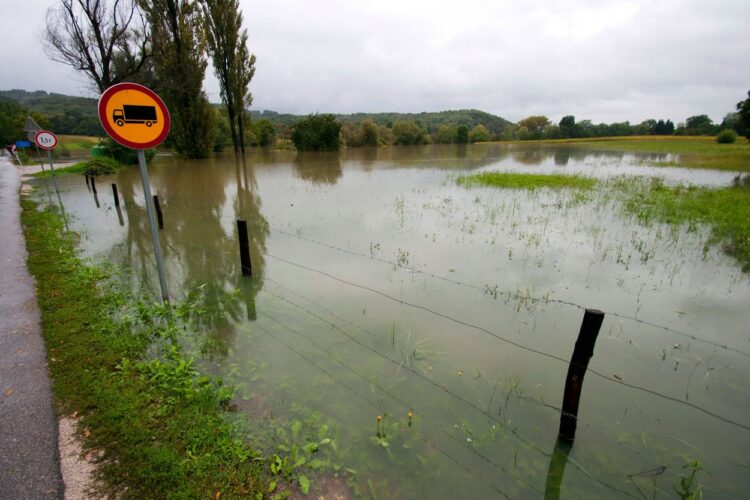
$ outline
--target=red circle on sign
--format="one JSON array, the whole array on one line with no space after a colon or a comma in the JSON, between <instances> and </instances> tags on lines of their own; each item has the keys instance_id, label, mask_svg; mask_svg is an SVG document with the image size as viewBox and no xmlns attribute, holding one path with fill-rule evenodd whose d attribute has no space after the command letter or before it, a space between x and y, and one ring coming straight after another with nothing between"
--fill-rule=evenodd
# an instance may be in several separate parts
<instances>
[{"instance_id":1,"label":"red circle on sign","mask_svg":"<svg viewBox=\"0 0 750 500\"><path fill-rule=\"evenodd\" d=\"M53 133L49 131L43 130L38 130L34 136L34 141L36 145L40 148L45 150L49 150L53 149L57 146L58 142L57 136Z\"/></svg>"},{"instance_id":2,"label":"red circle on sign","mask_svg":"<svg viewBox=\"0 0 750 500\"><path fill-rule=\"evenodd\" d=\"M169 113L167 107L158 95L150 89L142 85L134 83L127 82L116 84L110 87L101 95L98 105L98 112L100 121L103 127L109 136L118 143L126 147L133 149L147 149L155 147L162 143L168 135L171 123ZM121 126L119 119L111 122L107 112L107 106L111 98L122 92L136 91L146 95L159 107L163 117L163 122L162 129L157 137L146 142L135 142L123 137L113 125Z\"/></svg>"}]
</instances>

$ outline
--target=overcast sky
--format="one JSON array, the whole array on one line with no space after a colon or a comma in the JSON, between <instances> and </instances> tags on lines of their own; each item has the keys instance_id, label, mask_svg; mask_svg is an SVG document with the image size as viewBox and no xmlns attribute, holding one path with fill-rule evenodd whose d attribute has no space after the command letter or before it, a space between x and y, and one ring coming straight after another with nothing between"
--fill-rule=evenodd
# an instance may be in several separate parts
<instances>
[{"instance_id":1,"label":"overcast sky","mask_svg":"<svg viewBox=\"0 0 750 500\"><path fill-rule=\"evenodd\" d=\"M572 0L562 1L439 0L240 0L249 34L251 51L257 55L256 75L250 86L255 99L252 108L304 114L314 112L438 111L447 109L478 108L514 121L539 113L557 121L568 113L580 120L639 122L648 118L670 118L677 123L689 116L704 113L719 122L750 90L750 0L652 0L648 1ZM48 61L39 40L47 8L58 3L53 0L2 0L0 19L0 90L16 88L92 96L84 80L61 64ZM219 101L217 82L209 66L205 87L212 101Z\"/></svg>"}]
</instances>

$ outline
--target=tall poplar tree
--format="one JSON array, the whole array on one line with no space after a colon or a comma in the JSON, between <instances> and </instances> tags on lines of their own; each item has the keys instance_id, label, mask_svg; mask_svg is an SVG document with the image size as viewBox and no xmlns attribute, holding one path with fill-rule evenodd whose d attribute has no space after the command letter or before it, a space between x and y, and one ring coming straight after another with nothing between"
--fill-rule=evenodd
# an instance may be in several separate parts
<instances>
[{"instance_id":1,"label":"tall poplar tree","mask_svg":"<svg viewBox=\"0 0 750 500\"><path fill-rule=\"evenodd\" d=\"M215 137L215 114L202 88L207 64L205 56L205 40L201 12L196 0L139 0L139 4L145 14L151 28L151 35L153 46L153 62L156 85L169 108L172 120L170 138L175 149L180 155L190 158L205 158L211 153Z\"/></svg>"},{"instance_id":2,"label":"tall poplar tree","mask_svg":"<svg viewBox=\"0 0 750 500\"><path fill-rule=\"evenodd\" d=\"M247 30L242 28L243 19L238 0L200 0L203 10L208 52L211 57L220 86L222 99L227 111L235 154L239 151L244 155L245 147L244 139L246 122L246 109L253 100L248 88L255 71L255 56L249 53L247 46Z\"/></svg>"}]
</instances>

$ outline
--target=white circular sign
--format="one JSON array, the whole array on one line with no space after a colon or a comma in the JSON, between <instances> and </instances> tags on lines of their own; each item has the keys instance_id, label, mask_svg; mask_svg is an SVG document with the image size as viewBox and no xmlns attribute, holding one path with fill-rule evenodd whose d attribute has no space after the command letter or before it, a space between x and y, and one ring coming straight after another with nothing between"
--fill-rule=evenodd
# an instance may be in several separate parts
<instances>
[{"instance_id":1,"label":"white circular sign","mask_svg":"<svg viewBox=\"0 0 750 500\"><path fill-rule=\"evenodd\" d=\"M44 130L40 130L36 132L34 138L35 144L40 148L46 150L50 150L55 148L58 143L58 139L56 135L49 131Z\"/></svg>"}]
</instances>

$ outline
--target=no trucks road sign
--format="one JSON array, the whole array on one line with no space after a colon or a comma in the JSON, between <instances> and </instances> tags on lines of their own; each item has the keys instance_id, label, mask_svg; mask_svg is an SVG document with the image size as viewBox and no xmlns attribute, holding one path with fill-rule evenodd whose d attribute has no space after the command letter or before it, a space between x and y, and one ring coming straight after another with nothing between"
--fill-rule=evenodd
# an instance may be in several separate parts
<instances>
[{"instance_id":1,"label":"no trucks road sign","mask_svg":"<svg viewBox=\"0 0 750 500\"><path fill-rule=\"evenodd\" d=\"M98 106L99 117L103 127L109 136L118 143L128 148L142 150L152 148L162 143L168 134L170 127L170 117L166 106L159 96L147 87L133 83L121 83L109 87L100 98Z\"/></svg>"}]
</instances>

